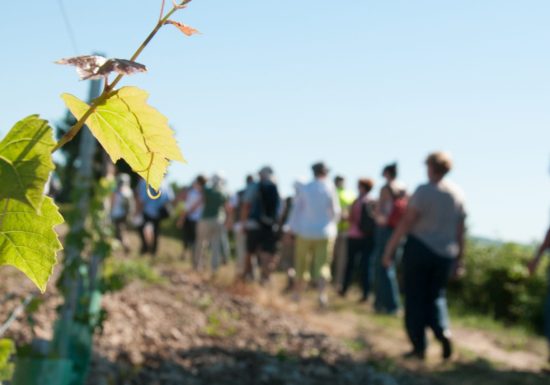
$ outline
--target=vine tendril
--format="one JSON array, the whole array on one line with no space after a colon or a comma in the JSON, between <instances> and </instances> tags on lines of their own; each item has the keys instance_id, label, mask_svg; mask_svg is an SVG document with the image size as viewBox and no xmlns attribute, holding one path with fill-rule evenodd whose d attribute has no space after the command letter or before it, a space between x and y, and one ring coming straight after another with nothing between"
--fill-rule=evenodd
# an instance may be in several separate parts
<instances>
[{"instance_id":1,"label":"vine tendril","mask_svg":"<svg viewBox=\"0 0 550 385\"><path fill-rule=\"evenodd\" d=\"M159 199L162 193L160 189L160 187L156 195L151 192L155 192L155 191L151 186L149 182L150 171L153 163L155 153L151 152L151 161L150 159L149 165L147 169L146 186L146 191L149 198L154 200Z\"/></svg>"}]
</instances>

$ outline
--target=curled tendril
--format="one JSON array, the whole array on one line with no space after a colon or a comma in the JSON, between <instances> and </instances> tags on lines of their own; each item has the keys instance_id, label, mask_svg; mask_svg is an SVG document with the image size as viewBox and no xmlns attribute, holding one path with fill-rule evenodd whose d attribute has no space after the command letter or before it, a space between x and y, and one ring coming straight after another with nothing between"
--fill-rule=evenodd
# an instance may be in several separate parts
<instances>
[{"instance_id":1,"label":"curled tendril","mask_svg":"<svg viewBox=\"0 0 550 385\"><path fill-rule=\"evenodd\" d=\"M149 198L153 200L160 198L161 194L162 194L160 190L159 190L155 196L153 193L155 190L150 186L148 182L147 181L146 191Z\"/></svg>"},{"instance_id":2,"label":"curled tendril","mask_svg":"<svg viewBox=\"0 0 550 385\"><path fill-rule=\"evenodd\" d=\"M150 172L154 159L154 157L155 153L151 152L151 158L148 166L146 170L147 171L146 184L146 192L149 198L153 200L159 199L162 193L160 189L157 193L150 185L149 180Z\"/></svg>"}]
</instances>

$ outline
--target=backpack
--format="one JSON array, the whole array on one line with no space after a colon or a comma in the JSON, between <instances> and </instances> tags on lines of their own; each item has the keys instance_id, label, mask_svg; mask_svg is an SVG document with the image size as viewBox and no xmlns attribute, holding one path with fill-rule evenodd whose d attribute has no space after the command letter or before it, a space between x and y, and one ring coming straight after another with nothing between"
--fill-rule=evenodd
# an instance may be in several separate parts
<instances>
[{"instance_id":1,"label":"backpack","mask_svg":"<svg viewBox=\"0 0 550 385\"><path fill-rule=\"evenodd\" d=\"M376 223L372 207L368 202L362 202L361 207L361 211L359 223L359 228L361 232L362 232L364 236L369 237L374 236L375 229L376 227Z\"/></svg>"},{"instance_id":2,"label":"backpack","mask_svg":"<svg viewBox=\"0 0 550 385\"><path fill-rule=\"evenodd\" d=\"M389 189L393 199L392 209L388 218L388 223L387 221L388 226L392 228L396 228L400 222L406 211L408 203L408 199L405 195L399 196L394 193L392 189Z\"/></svg>"},{"instance_id":3,"label":"backpack","mask_svg":"<svg viewBox=\"0 0 550 385\"><path fill-rule=\"evenodd\" d=\"M273 228L277 223L278 212L279 202L279 195L278 190L276 185L272 183L259 183L258 188L258 195L260 212L259 219L259 223L264 226Z\"/></svg>"},{"instance_id":4,"label":"backpack","mask_svg":"<svg viewBox=\"0 0 550 385\"><path fill-rule=\"evenodd\" d=\"M173 208L170 202L167 202L160 208L159 213L159 220L163 220L171 217L173 210Z\"/></svg>"}]
</instances>

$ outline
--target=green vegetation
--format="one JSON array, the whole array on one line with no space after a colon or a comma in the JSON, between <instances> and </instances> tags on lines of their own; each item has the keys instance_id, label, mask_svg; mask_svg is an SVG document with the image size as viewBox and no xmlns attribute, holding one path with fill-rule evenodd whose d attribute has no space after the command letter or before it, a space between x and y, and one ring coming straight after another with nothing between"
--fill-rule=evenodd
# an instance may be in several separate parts
<instances>
[{"instance_id":1,"label":"green vegetation","mask_svg":"<svg viewBox=\"0 0 550 385\"><path fill-rule=\"evenodd\" d=\"M204 328L203 332L207 335L211 337L229 337L233 336L237 333L237 329L235 325L239 318L238 314L233 313L223 309L221 310L212 311L208 316L207 320L207 324Z\"/></svg>"},{"instance_id":2,"label":"green vegetation","mask_svg":"<svg viewBox=\"0 0 550 385\"><path fill-rule=\"evenodd\" d=\"M365 351L368 347L368 345L364 338L356 337L358 338L348 339L344 339L343 342L346 347L352 351L356 353Z\"/></svg>"},{"instance_id":3,"label":"green vegetation","mask_svg":"<svg viewBox=\"0 0 550 385\"><path fill-rule=\"evenodd\" d=\"M0 265L12 265L26 274L43 293L56 261L56 253L62 248L53 227L64 221L56 206L50 198L44 196L44 186L54 165L51 159L51 152L55 145L51 128L45 120L39 119L37 115L31 115L15 124L0 144L0 175L6 181L0 189Z\"/></svg>"},{"instance_id":4,"label":"green vegetation","mask_svg":"<svg viewBox=\"0 0 550 385\"><path fill-rule=\"evenodd\" d=\"M6 380L10 379L12 376L14 367L13 363L9 362L11 354L14 354L15 348L13 341L6 339L0 339L0 382Z\"/></svg>"},{"instance_id":5,"label":"green vegetation","mask_svg":"<svg viewBox=\"0 0 550 385\"><path fill-rule=\"evenodd\" d=\"M478 314L508 325L520 325L532 331L540 332L543 324L543 308L547 290L547 282L544 266L540 268L536 275L530 277L527 267L527 263L532 257L534 251L532 247L509 243L500 245L481 244L471 241L468 245L465 257L466 275L461 280L451 283L449 290L449 297L455 313L460 314L463 318L469 314ZM477 326L480 322L479 317L469 317Z\"/></svg>"},{"instance_id":6,"label":"green vegetation","mask_svg":"<svg viewBox=\"0 0 550 385\"><path fill-rule=\"evenodd\" d=\"M115 163L118 159L124 159L136 173L143 177L152 188L158 191L170 160L184 161L173 135L173 131L168 125L168 119L155 109L147 104L148 93L136 87L124 87L119 90L102 94L103 98L96 102L95 111L91 112L87 121L87 125ZM76 118L82 119L91 108L88 104L69 94L63 94L62 97L67 106Z\"/></svg>"},{"instance_id":7,"label":"green vegetation","mask_svg":"<svg viewBox=\"0 0 550 385\"><path fill-rule=\"evenodd\" d=\"M108 259L105 264L101 284L102 289L106 292L111 292L121 290L127 285L134 281L140 281L153 284L162 282L162 277L153 268L147 259L128 259L124 260L118 259Z\"/></svg>"}]
</instances>

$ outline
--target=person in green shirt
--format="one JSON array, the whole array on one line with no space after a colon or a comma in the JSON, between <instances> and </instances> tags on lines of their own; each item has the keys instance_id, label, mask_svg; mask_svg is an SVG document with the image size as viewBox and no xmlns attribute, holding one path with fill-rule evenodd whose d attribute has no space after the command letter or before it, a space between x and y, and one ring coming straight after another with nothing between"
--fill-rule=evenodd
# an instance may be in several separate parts
<instances>
[{"instance_id":1,"label":"person in green shirt","mask_svg":"<svg viewBox=\"0 0 550 385\"><path fill-rule=\"evenodd\" d=\"M222 178L215 174L211 179L210 183L204 188L202 195L203 211L197 227L197 241L195 247L193 262L193 266L195 270L201 270L205 267L204 254L204 248L208 245L211 252L211 267L213 275L217 270L221 261L223 253L223 237L225 222L230 219L230 209L227 197L222 189L223 183Z\"/></svg>"},{"instance_id":2,"label":"person in green shirt","mask_svg":"<svg viewBox=\"0 0 550 385\"><path fill-rule=\"evenodd\" d=\"M349 209L355 198L355 193L345 188L345 177L338 175L334 178L334 182L341 209L341 217L338 226L338 232L336 240L334 244L332 268L333 271L334 283L339 291L343 285L347 251L347 231L349 227L348 214Z\"/></svg>"}]
</instances>

